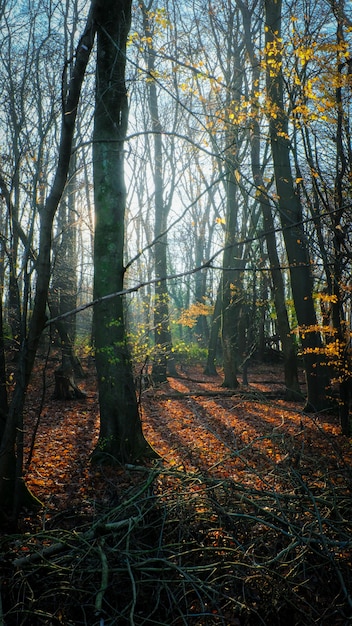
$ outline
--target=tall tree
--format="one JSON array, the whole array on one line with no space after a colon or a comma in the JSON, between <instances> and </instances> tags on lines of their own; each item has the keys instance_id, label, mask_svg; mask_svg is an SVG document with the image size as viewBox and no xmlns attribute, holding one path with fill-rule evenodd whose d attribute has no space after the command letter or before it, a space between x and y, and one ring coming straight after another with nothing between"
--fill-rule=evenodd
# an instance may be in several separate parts
<instances>
[{"instance_id":1,"label":"tall tree","mask_svg":"<svg viewBox=\"0 0 352 626\"><path fill-rule=\"evenodd\" d=\"M167 371L175 374L175 368L172 356L172 347L169 310L169 297L167 285L165 278L167 274L167 222L168 214L171 204L170 199L166 202L164 196L164 153L162 133L162 125L159 112L159 102L156 79L157 73L155 62L156 53L153 47L153 19L151 12L153 0L146 5L142 0L140 7L142 11L144 35L146 43L145 51L147 71L147 90L149 110L153 135L153 159L154 207L155 211L154 220L154 257L155 277L159 279L155 285L154 322L155 352L152 371L153 379L157 384L167 381Z\"/></svg>"},{"instance_id":2,"label":"tall tree","mask_svg":"<svg viewBox=\"0 0 352 626\"><path fill-rule=\"evenodd\" d=\"M344 34L346 19L344 0L332 4L337 23L336 41L338 78L335 92L337 113L336 136L336 172L334 190L334 211L332 215L334 260L333 271L332 318L333 326L336 332L338 358L341 402L340 407L340 419L343 434L350 435L352 430L352 418L350 414L350 399L352 395L351 348L351 341L350 332L346 328L346 319L343 304L343 281L346 232L344 226L346 197L351 197L352 187L352 144L348 113L345 109L345 105L343 97L343 87L347 81L343 79L343 72L352 77L352 59L346 60L346 52L348 48Z\"/></svg>"},{"instance_id":3,"label":"tall tree","mask_svg":"<svg viewBox=\"0 0 352 626\"><path fill-rule=\"evenodd\" d=\"M75 309L77 305L77 256L76 243L77 235L76 231L77 223L75 207L76 185L76 160L71 157L71 162L68 183L57 213L57 231L53 247L53 269L48 303L52 319L57 317L56 326L61 345L61 364L55 372L55 397L64 400L84 397L84 393L79 390L75 382L75 375L82 378L84 374L80 361L75 353L74 347L76 331L76 316L62 317L66 313Z\"/></svg>"},{"instance_id":4,"label":"tall tree","mask_svg":"<svg viewBox=\"0 0 352 626\"><path fill-rule=\"evenodd\" d=\"M245 43L250 63L252 75L251 98L250 146L251 152L251 164L253 180L256 188L256 194L258 202L261 208L265 238L270 264L270 270L273 287L273 295L277 319L277 323L282 346L286 394L286 399L297 399L300 395L300 388L298 380L298 366L296 350L290 328L285 300L285 293L283 277L281 271L273 217L269 197L266 190L263 174L262 151L260 125L260 105L259 100L260 96L261 68L260 61L256 53L253 38L256 29L252 27L253 11L241 0L236 0L242 15Z\"/></svg>"},{"instance_id":5,"label":"tall tree","mask_svg":"<svg viewBox=\"0 0 352 626\"><path fill-rule=\"evenodd\" d=\"M93 321L100 410L100 437L92 458L95 462L130 461L147 456L155 455L143 436L126 336L123 297L104 298L123 289L124 270L124 227L126 196L124 176L124 140L126 136L128 117L128 101L125 82L126 46L131 20L131 0L97 0L96 24L97 30L96 92L93 143L93 163L95 210L96 220L94 243L94 299L99 301L95 304Z\"/></svg>"},{"instance_id":6,"label":"tall tree","mask_svg":"<svg viewBox=\"0 0 352 626\"><path fill-rule=\"evenodd\" d=\"M41 334L46 322L46 310L48 290L51 272L51 259L52 225L67 179L78 104L82 85L95 36L95 27L94 12L95 4L93 0L82 36L76 49L73 76L66 93L63 94L63 105L61 123L61 133L56 171L51 189L40 214L39 252L36 267L36 288L34 304L28 332L22 342L16 374L14 391L6 417L6 421L0 444L0 512L16 520L22 502L30 503L35 500L28 491L22 477L23 455L23 411L26 394Z\"/></svg>"},{"instance_id":7,"label":"tall tree","mask_svg":"<svg viewBox=\"0 0 352 626\"><path fill-rule=\"evenodd\" d=\"M223 61L225 82L227 91L226 96L226 114L229 118L226 125L226 159L225 163L226 177L225 181L226 197L226 215L225 244L223 258L222 289L222 339L224 374L223 386L232 388L236 388L239 383L237 377L242 355L239 354L239 322L244 301L243 278L243 272L246 262L244 255L244 246L242 242L240 202L239 173L241 135L237 124L231 123L235 116L234 112L239 106L243 84L242 60L243 44L239 38L237 28L239 17L237 9L231 8L229 12L229 31L232 35L226 39L227 58ZM222 51L217 41L219 56Z\"/></svg>"},{"instance_id":8,"label":"tall tree","mask_svg":"<svg viewBox=\"0 0 352 626\"><path fill-rule=\"evenodd\" d=\"M327 370L321 365L322 357L322 343L320 334L317 328L317 320L313 297L313 282L310 265L310 260L302 220L303 213L300 199L294 184L290 158L290 144L288 132L288 118L284 102L284 79L282 69L282 49L281 24L282 0L265 0L266 81L269 115L269 128L279 213L290 270L291 286L299 328L304 360L308 394L306 406L306 410L315 411L326 408L327 404L326 394L328 383Z\"/></svg>"}]
</instances>

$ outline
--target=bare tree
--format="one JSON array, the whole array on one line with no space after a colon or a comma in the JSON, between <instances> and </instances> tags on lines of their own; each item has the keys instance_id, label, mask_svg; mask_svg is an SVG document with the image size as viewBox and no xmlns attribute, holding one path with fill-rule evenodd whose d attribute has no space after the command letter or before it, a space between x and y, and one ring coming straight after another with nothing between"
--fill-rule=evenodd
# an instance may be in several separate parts
<instances>
[{"instance_id":1,"label":"bare tree","mask_svg":"<svg viewBox=\"0 0 352 626\"><path fill-rule=\"evenodd\" d=\"M73 77L63 97L63 105L61 125L61 133L56 171L50 192L40 213L39 251L36 266L36 289L33 309L28 332L23 340L19 357L14 393L7 413L5 426L0 445L0 491L1 511L16 519L21 505L35 502L35 498L28 491L22 477L23 453L23 411L26 393L32 370L41 334L46 322L46 309L49 283L51 272L51 244L53 220L67 180L75 123L81 88L95 35L95 22L94 18L95 4L93 0L84 31L75 52Z\"/></svg>"}]
</instances>

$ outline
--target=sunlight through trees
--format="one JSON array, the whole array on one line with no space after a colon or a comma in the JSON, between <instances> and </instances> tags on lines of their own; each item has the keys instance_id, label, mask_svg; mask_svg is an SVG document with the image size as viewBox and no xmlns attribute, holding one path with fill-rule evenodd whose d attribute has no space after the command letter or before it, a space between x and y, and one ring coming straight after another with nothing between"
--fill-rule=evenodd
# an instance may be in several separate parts
<instances>
[{"instance_id":1,"label":"sunlight through trees","mask_svg":"<svg viewBox=\"0 0 352 626\"><path fill-rule=\"evenodd\" d=\"M100 0L92 0L90 10L82 1L50 3L42 0L1 3L0 77L3 86L0 109L0 227L1 343L0 486L6 490L7 481L23 484L22 417L35 358L61 346L61 371L67 372L68 395L77 388L73 375L84 374L75 353L79 350L95 360L100 397L101 441L112 459L133 460L151 452L142 432L136 389L142 384L166 383L168 375L179 373L190 354L211 373L218 371L224 386L233 389L247 382L253 360L267 358L281 359L287 397L313 413L338 406L343 434L350 435L351 355L351 216L352 146L350 129L352 70L351 50L352 10L343 0L248 3L222 0L215 6L207 0L124 3L107 17ZM308 397L302 398L297 372L303 363Z\"/></svg>"}]
</instances>

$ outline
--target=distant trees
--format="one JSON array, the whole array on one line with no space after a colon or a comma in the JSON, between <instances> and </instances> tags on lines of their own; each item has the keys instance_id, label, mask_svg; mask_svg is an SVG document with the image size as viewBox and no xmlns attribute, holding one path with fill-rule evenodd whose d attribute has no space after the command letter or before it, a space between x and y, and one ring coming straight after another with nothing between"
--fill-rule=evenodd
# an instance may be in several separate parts
<instances>
[{"instance_id":1,"label":"distant trees","mask_svg":"<svg viewBox=\"0 0 352 626\"><path fill-rule=\"evenodd\" d=\"M23 466L23 414L26 391L29 383L40 338L46 322L46 309L51 270L52 229L54 217L66 183L69 166L77 112L81 88L94 39L95 32L92 7L76 52L73 78L63 98L62 120L57 165L51 187L40 209L40 223L38 253L36 260L36 272L35 295L28 329L24 325L15 380L15 386L8 409L0 443L0 494L1 510L11 514L15 520L22 503L30 504L34 500L27 490L22 476Z\"/></svg>"},{"instance_id":2,"label":"distant trees","mask_svg":"<svg viewBox=\"0 0 352 626\"><path fill-rule=\"evenodd\" d=\"M352 145L350 123L352 101L351 9L343 0L272 1L218 2L216 8L209 0L120 3L94 1L80 45L77 33L87 9L81 0L51 4L44 0L35 0L30 6L25 3L1 3L0 102L1 153L0 158L1 217L0 262L0 391L3 477L20 475L22 442L19 435L25 395L39 341L50 307L54 318L92 297L94 248L94 335L101 405L101 434L98 451L124 460L149 450L141 431L128 346L140 340L139 367L153 361L154 381L165 381L178 341L202 347L210 340L207 371L215 373L216 345L221 333L225 385L236 387L251 354L263 354L273 336L282 358L287 397L299 398L297 359L304 363L308 389L306 409L326 408L329 377L342 386L341 424L346 435L350 431L349 400L351 385L351 191ZM88 72L82 99L80 89L97 28L99 32L93 137L92 71ZM66 356L72 355L76 326L65 318L57 321ZM8 355L18 358L15 390L8 395ZM110 294L137 283L144 285L132 298L107 298ZM83 331L91 337L89 316ZM169 274L179 274L177 280L166 279ZM57 68L63 69L60 84Z\"/></svg>"},{"instance_id":3,"label":"distant trees","mask_svg":"<svg viewBox=\"0 0 352 626\"><path fill-rule=\"evenodd\" d=\"M146 5L143 1L139 5L142 13L143 31L143 36L145 43L144 53L146 69L146 88L151 130L153 135L152 140L151 166L153 183L154 225L154 264L155 278L161 278L155 284L154 309L154 350L152 370L153 380L157 383L167 382L167 373L174 369L172 354L172 343L170 327L169 302L169 295L165 278L167 274L167 220L174 193L174 180L168 181L169 191L169 198L165 200L165 159L162 133L163 127L159 111L159 99L157 83L158 77L158 72L155 61L156 55L153 45L154 33L153 0ZM170 171L174 173L174 167Z\"/></svg>"}]
</instances>

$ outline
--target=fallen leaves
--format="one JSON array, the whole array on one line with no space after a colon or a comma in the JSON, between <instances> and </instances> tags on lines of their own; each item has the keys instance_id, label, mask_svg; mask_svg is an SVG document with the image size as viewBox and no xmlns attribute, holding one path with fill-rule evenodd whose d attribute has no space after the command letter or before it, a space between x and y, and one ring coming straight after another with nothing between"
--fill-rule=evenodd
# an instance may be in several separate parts
<instances>
[{"instance_id":1,"label":"fallen leaves","mask_svg":"<svg viewBox=\"0 0 352 626\"><path fill-rule=\"evenodd\" d=\"M329 470L329 479L338 484L346 479L341 471L352 461L351 447L340 434L336 417L329 415L314 417L304 415L297 404L287 403L282 399L283 391L280 368L262 366L258 365L252 376L250 387L222 394L220 377L204 377L198 367L190 371L190 377L170 378L168 384L159 389L150 389L142 394L141 413L143 427L146 437L162 457L165 464L171 468L179 467L186 471L208 473L218 478L230 478L258 488L285 489L286 477L280 470L280 463L289 468L293 466L319 479L319 475ZM47 397L36 437L33 457L25 479L38 497L48 505L62 508L82 497L97 499L95 492L97 476L90 466L89 459L98 437L99 423L98 406L94 372L90 372L82 385L88 396L86 401L55 401ZM25 440L28 452L36 409L35 397L40 397L36 388L40 380L39 374L34 383L25 428ZM277 400L267 400L264 392L278 393ZM173 397L177 393L183 393L182 397ZM271 386L266 380L271 377Z\"/></svg>"},{"instance_id":2,"label":"fallen leaves","mask_svg":"<svg viewBox=\"0 0 352 626\"><path fill-rule=\"evenodd\" d=\"M189 371L190 377L170 378L167 385L142 392L141 413L145 436L163 458L150 466L91 467L89 460L100 430L94 372L82 384L88 394L87 401L56 401L47 396L40 420L31 463L26 476L27 483L46 506L39 516L22 518L23 536L6 541L13 558L37 563L33 572L18 568L12 584L6 583L10 596L23 598L23 608L30 616L36 614L65 623L100 623L88 610L98 603L104 619L120 623L207 626L250 626L266 623L307 624L343 624L348 612L351 554L351 503L350 496L352 456L350 442L340 435L336 415L305 416L298 404L284 402L280 368L257 365L250 375L250 386L223 394L220 377L204 377L198 367ZM39 375L31 390L25 424L26 455L28 451L39 404ZM58 592L55 609L46 601ZM45 556L44 562L35 559L41 551Z\"/></svg>"}]
</instances>

